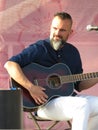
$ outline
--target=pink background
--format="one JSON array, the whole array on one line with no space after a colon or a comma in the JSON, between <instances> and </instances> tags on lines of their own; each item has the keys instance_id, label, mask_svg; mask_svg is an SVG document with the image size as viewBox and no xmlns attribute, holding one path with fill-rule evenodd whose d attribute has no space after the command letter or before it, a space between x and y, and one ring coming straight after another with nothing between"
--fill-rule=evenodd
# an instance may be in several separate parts
<instances>
[{"instance_id":1,"label":"pink background","mask_svg":"<svg viewBox=\"0 0 98 130\"><path fill-rule=\"evenodd\" d=\"M98 31L87 31L86 28L87 25L90 24L97 26L98 26L98 0L67 0L0 0L0 87L4 89L6 89L9 87L8 82L9 77L6 71L3 66L7 59L14 55L18 53L24 48L30 44L40 39L46 38L49 36L49 32L51 21L55 12L61 11L65 11L71 14L73 18L74 23L73 26L73 33L70 37L68 41L70 42L78 48L80 52L83 63L84 73L98 71ZM32 121L27 118L27 113L23 113L24 117L24 121L23 122L24 128L28 130L32 128L34 129L32 122ZM98 84L92 88L88 90L83 91L82 93L84 93L98 96ZM54 128L58 129L63 130L65 126L64 122L62 122ZM44 128L49 124L44 123L41 123L43 129Z\"/></svg>"}]
</instances>

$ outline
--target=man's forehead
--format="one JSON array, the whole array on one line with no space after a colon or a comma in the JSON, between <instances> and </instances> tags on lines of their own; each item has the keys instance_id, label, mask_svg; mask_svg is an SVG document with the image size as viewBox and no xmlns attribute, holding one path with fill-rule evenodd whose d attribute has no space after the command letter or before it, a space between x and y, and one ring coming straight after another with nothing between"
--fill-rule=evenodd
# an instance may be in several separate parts
<instances>
[{"instance_id":1,"label":"man's forehead","mask_svg":"<svg viewBox=\"0 0 98 130\"><path fill-rule=\"evenodd\" d=\"M59 17L57 16L53 18L52 22L52 26L57 26L55 25L63 27L66 26L70 26L71 24L71 20L69 19L65 19L63 20Z\"/></svg>"}]
</instances>

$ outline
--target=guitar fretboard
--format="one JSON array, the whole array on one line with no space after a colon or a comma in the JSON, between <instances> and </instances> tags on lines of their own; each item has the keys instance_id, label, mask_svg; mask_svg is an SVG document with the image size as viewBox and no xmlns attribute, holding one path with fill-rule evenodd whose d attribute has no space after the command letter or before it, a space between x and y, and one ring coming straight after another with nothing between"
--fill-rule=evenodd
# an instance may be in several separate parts
<instances>
[{"instance_id":1,"label":"guitar fretboard","mask_svg":"<svg viewBox=\"0 0 98 130\"><path fill-rule=\"evenodd\" d=\"M74 82L79 81L88 80L94 78L98 78L98 72L94 72L92 73L80 74L70 75L66 76L68 75L59 77L61 78L61 82L62 84L65 83Z\"/></svg>"}]
</instances>

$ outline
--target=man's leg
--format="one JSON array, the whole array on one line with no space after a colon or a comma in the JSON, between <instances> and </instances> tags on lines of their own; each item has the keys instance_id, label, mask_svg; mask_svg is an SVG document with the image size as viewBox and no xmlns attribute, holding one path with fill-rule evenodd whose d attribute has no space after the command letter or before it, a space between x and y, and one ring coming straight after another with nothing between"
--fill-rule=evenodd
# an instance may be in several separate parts
<instances>
[{"instance_id":1,"label":"man's leg","mask_svg":"<svg viewBox=\"0 0 98 130\"><path fill-rule=\"evenodd\" d=\"M98 130L98 116L95 116L89 119L88 128L87 130Z\"/></svg>"},{"instance_id":2,"label":"man's leg","mask_svg":"<svg viewBox=\"0 0 98 130\"><path fill-rule=\"evenodd\" d=\"M87 99L90 107L90 115L88 123L88 129L86 130L98 130L98 97L94 96L87 96L83 95L82 97Z\"/></svg>"},{"instance_id":3,"label":"man's leg","mask_svg":"<svg viewBox=\"0 0 98 130\"><path fill-rule=\"evenodd\" d=\"M52 100L44 106L40 108L39 109L37 113L39 117L53 120L68 120L72 119L72 130L87 130L88 120L90 111L89 110L89 106L88 102L85 98L77 97L78 96L74 97L69 96L67 97L60 97Z\"/></svg>"}]
</instances>

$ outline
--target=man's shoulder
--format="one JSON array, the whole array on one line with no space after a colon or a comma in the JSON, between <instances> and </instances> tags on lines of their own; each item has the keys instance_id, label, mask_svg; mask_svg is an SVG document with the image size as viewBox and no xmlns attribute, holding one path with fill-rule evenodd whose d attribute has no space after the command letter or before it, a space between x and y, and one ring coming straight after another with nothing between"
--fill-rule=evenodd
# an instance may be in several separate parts
<instances>
[{"instance_id":1,"label":"man's shoulder","mask_svg":"<svg viewBox=\"0 0 98 130\"><path fill-rule=\"evenodd\" d=\"M48 39L43 39L39 40L32 44L30 45L41 45L42 47L42 45L50 42L51 41L47 38Z\"/></svg>"},{"instance_id":2,"label":"man's shoulder","mask_svg":"<svg viewBox=\"0 0 98 130\"><path fill-rule=\"evenodd\" d=\"M66 42L66 44L64 44L70 48L74 49L74 50L78 51L78 48L74 45L72 43Z\"/></svg>"}]
</instances>

